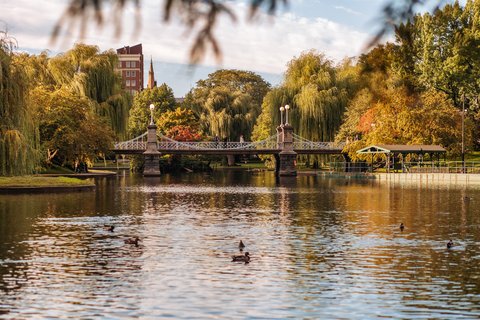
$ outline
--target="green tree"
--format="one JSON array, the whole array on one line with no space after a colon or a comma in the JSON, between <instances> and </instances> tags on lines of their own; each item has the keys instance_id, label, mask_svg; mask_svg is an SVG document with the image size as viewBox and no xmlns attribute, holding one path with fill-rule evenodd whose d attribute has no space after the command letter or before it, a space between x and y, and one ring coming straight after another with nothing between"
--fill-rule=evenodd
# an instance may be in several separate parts
<instances>
[{"instance_id":1,"label":"green tree","mask_svg":"<svg viewBox=\"0 0 480 320\"><path fill-rule=\"evenodd\" d=\"M101 53L98 47L84 44L76 44L72 49L49 60L48 65L50 73L55 80L56 88L66 88L72 92L88 98L94 103L94 109L97 114L106 118L114 131L119 138L125 137L127 129L129 109L131 102L131 95L123 89L121 76L115 70L118 60L116 53L112 50Z\"/></svg>"},{"instance_id":2,"label":"green tree","mask_svg":"<svg viewBox=\"0 0 480 320\"><path fill-rule=\"evenodd\" d=\"M451 100L456 108L461 110L464 106L471 111L467 114L470 119L480 119L480 106L478 97L480 93L480 81L478 75L480 71L480 35L479 30L480 0L468 0L463 8L457 0L452 4L448 4L432 13L417 14L409 21L398 26L396 30L395 58L392 65L394 71L409 88L412 93L432 90L436 90L446 94L445 98ZM476 125L476 133L480 132L480 126Z\"/></svg>"},{"instance_id":3,"label":"green tree","mask_svg":"<svg viewBox=\"0 0 480 320\"><path fill-rule=\"evenodd\" d=\"M342 117L349 99L358 89L357 72L349 59L337 67L322 54L313 51L309 51L290 61L282 84L267 95L262 106L262 120L272 119L273 124L280 124L280 116L279 107L289 103L291 108L289 114L289 122L294 128L294 132L309 140L316 141L333 141L336 133L342 121ZM275 126L271 126L269 134L275 134ZM257 128L265 128L265 124L257 123Z\"/></svg>"},{"instance_id":4,"label":"green tree","mask_svg":"<svg viewBox=\"0 0 480 320\"><path fill-rule=\"evenodd\" d=\"M60 165L67 165L75 168L81 163L92 163L98 156L106 153L111 147L113 143L113 133L111 129L105 125L105 121L93 112L93 104L90 99L76 95L65 89L51 91L41 87L37 87L31 92L32 102L37 106L36 116L41 119L39 124L40 138L42 142L42 147L46 156L45 161L47 165L55 162Z\"/></svg>"},{"instance_id":5,"label":"green tree","mask_svg":"<svg viewBox=\"0 0 480 320\"><path fill-rule=\"evenodd\" d=\"M247 140L251 138L251 133L257 117L260 113L263 98L270 88L270 85L258 75L252 72L236 70L219 70L209 75L207 79L198 81L196 87L191 90L187 95L184 104L188 108L192 109L200 119L201 130L207 135L212 136L216 136L233 141L237 141L242 134Z\"/></svg>"},{"instance_id":6,"label":"green tree","mask_svg":"<svg viewBox=\"0 0 480 320\"><path fill-rule=\"evenodd\" d=\"M0 175L19 175L32 173L36 168L39 162L39 159L37 150L39 141L36 122L28 100L28 76L22 64L18 63L12 50L16 45L14 39L10 38L6 32L0 32Z\"/></svg>"},{"instance_id":7,"label":"green tree","mask_svg":"<svg viewBox=\"0 0 480 320\"><path fill-rule=\"evenodd\" d=\"M150 104L154 104L155 107L154 112L154 121L159 118L163 113L174 110L176 106L173 90L167 84L162 84L161 86L143 90L143 91L135 95L129 117L128 132L131 138L141 135L147 130L147 126L150 122L151 113L149 108Z\"/></svg>"}]
</instances>

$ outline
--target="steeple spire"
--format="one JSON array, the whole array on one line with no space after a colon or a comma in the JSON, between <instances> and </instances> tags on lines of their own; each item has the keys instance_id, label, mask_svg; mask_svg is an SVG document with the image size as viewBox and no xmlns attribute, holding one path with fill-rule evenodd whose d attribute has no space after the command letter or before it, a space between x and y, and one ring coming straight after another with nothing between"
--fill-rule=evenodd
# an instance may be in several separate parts
<instances>
[{"instance_id":1,"label":"steeple spire","mask_svg":"<svg viewBox=\"0 0 480 320\"><path fill-rule=\"evenodd\" d=\"M154 76L153 64L153 60L151 56L150 70L149 68L148 82L147 87L148 88L150 89L153 88L156 86L156 82Z\"/></svg>"}]
</instances>

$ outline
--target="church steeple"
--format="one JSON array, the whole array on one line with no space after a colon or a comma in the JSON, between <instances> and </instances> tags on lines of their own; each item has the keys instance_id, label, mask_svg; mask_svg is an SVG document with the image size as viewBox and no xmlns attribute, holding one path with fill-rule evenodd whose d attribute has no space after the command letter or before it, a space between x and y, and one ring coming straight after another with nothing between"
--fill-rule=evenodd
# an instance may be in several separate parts
<instances>
[{"instance_id":1,"label":"church steeple","mask_svg":"<svg viewBox=\"0 0 480 320\"><path fill-rule=\"evenodd\" d=\"M150 89L155 87L156 86L156 82L154 76L153 63L153 59L151 58L150 68L149 70L148 81L147 88L149 88Z\"/></svg>"}]
</instances>

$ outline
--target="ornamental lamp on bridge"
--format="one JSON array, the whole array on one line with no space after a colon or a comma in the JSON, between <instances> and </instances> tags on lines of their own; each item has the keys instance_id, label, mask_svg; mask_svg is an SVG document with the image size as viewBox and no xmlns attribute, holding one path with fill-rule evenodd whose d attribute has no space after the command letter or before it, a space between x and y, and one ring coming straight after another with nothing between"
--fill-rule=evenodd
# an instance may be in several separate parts
<instances>
[{"instance_id":1,"label":"ornamental lamp on bridge","mask_svg":"<svg viewBox=\"0 0 480 320\"><path fill-rule=\"evenodd\" d=\"M288 105L285 105L286 118L285 119L285 125L288 125L288 111L290 108L291 107L287 104Z\"/></svg>"},{"instance_id":2,"label":"ornamental lamp on bridge","mask_svg":"<svg viewBox=\"0 0 480 320\"><path fill-rule=\"evenodd\" d=\"M285 109L282 105L279 109L281 114L281 121L280 126L283 126L283 113L285 110Z\"/></svg>"},{"instance_id":3,"label":"ornamental lamp on bridge","mask_svg":"<svg viewBox=\"0 0 480 320\"><path fill-rule=\"evenodd\" d=\"M288 112L290 108L288 104L280 108L281 116L281 125L277 129L278 134L277 145L281 152L275 155L276 161L276 171L279 176L296 176L297 174L295 166L296 166L296 161L297 153L293 149L293 128L288 122ZM285 111L285 123L283 123L283 111Z\"/></svg>"},{"instance_id":4,"label":"ornamental lamp on bridge","mask_svg":"<svg viewBox=\"0 0 480 320\"><path fill-rule=\"evenodd\" d=\"M149 106L151 113L151 118L150 125L153 125L154 124L153 115L153 114L155 107L153 103Z\"/></svg>"}]
</instances>

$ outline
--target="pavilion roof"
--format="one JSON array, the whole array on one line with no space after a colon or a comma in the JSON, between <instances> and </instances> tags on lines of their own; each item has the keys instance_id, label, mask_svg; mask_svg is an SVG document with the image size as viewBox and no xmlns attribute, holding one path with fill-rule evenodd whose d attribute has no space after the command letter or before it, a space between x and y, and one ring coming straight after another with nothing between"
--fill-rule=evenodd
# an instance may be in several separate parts
<instances>
[{"instance_id":1,"label":"pavilion roof","mask_svg":"<svg viewBox=\"0 0 480 320\"><path fill-rule=\"evenodd\" d=\"M378 153L405 153L403 154L412 153L418 154L429 153L445 153L446 151L444 148L438 145L393 145L379 144L377 145L372 145L364 148L357 151L357 153L363 154Z\"/></svg>"}]
</instances>

